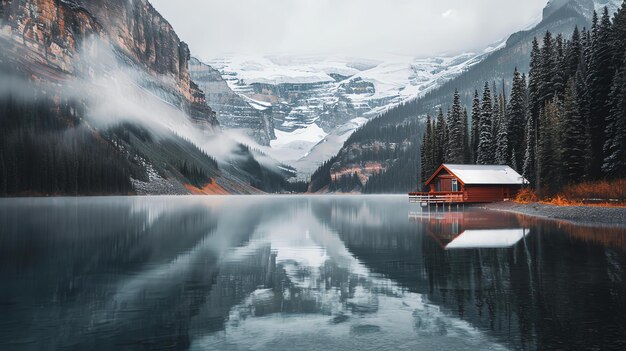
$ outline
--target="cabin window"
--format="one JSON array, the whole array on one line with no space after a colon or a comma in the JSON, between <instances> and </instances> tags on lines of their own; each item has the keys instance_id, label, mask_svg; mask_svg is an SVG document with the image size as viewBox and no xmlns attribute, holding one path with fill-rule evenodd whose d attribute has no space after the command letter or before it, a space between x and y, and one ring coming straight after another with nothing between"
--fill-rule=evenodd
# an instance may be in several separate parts
<instances>
[{"instance_id":1,"label":"cabin window","mask_svg":"<svg viewBox=\"0 0 626 351\"><path fill-rule=\"evenodd\" d=\"M458 192L459 190L458 180L456 179L452 179L452 192Z\"/></svg>"}]
</instances>

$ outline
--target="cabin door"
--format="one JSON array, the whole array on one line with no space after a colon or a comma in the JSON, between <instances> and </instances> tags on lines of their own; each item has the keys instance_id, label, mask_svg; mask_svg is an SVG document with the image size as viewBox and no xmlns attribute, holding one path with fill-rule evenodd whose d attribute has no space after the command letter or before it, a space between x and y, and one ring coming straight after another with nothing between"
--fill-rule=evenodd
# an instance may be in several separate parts
<instances>
[{"instance_id":1,"label":"cabin door","mask_svg":"<svg viewBox=\"0 0 626 351\"><path fill-rule=\"evenodd\" d=\"M443 178L444 179L440 179L440 187L438 191L445 192L450 192L452 188L452 180Z\"/></svg>"}]
</instances>

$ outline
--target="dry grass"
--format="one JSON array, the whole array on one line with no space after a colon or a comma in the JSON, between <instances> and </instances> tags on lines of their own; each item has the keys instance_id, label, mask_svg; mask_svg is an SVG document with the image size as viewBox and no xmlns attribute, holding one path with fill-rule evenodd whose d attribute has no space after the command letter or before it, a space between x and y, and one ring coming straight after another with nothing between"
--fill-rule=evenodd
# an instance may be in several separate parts
<instances>
[{"instance_id":1,"label":"dry grass","mask_svg":"<svg viewBox=\"0 0 626 351\"><path fill-rule=\"evenodd\" d=\"M566 186L563 190L553 197L545 198L540 199L534 191L530 189L523 189L517 196L514 201L525 204L536 202L558 206L590 206L613 207L621 207L626 206L626 179L619 179L610 181L585 182L579 184Z\"/></svg>"},{"instance_id":2,"label":"dry grass","mask_svg":"<svg viewBox=\"0 0 626 351\"><path fill-rule=\"evenodd\" d=\"M559 195L567 199L582 201L589 199L597 199L609 202L626 203L626 179L620 179L616 180L608 181L586 182L565 187Z\"/></svg>"},{"instance_id":3,"label":"dry grass","mask_svg":"<svg viewBox=\"0 0 626 351\"><path fill-rule=\"evenodd\" d=\"M183 184L186 189L190 191L194 195L229 195L229 192L224 189L214 181L208 184L201 188L195 186L190 184Z\"/></svg>"},{"instance_id":4,"label":"dry grass","mask_svg":"<svg viewBox=\"0 0 626 351\"><path fill-rule=\"evenodd\" d=\"M516 196L514 200L516 202L523 204L533 203L539 201L539 197L537 195L532 189L528 188L522 188Z\"/></svg>"},{"instance_id":5,"label":"dry grass","mask_svg":"<svg viewBox=\"0 0 626 351\"><path fill-rule=\"evenodd\" d=\"M540 202L544 204L547 204L557 206L580 206L585 205L582 201L578 201L565 198L560 195L556 195L556 196L549 198L544 199Z\"/></svg>"}]
</instances>

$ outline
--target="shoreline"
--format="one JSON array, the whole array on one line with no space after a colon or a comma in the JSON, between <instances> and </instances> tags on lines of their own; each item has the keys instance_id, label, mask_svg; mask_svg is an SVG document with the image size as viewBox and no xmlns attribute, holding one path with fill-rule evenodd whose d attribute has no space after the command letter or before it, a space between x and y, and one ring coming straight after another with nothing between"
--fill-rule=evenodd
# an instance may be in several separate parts
<instances>
[{"instance_id":1,"label":"shoreline","mask_svg":"<svg viewBox=\"0 0 626 351\"><path fill-rule=\"evenodd\" d=\"M514 213L546 219L565 221L580 225L615 227L626 227L626 207L607 207L585 206L559 206L537 203L523 204L512 202L500 202L496 203L483 205L480 207L490 210Z\"/></svg>"}]
</instances>

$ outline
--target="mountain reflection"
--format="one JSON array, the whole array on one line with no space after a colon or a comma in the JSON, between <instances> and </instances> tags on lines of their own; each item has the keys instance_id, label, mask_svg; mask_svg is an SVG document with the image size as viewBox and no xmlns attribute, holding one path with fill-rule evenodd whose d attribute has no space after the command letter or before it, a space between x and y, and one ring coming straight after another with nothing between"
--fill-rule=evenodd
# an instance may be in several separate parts
<instances>
[{"instance_id":1,"label":"mountain reflection","mask_svg":"<svg viewBox=\"0 0 626 351\"><path fill-rule=\"evenodd\" d=\"M235 349L424 349L441 348L453 350L476 349L621 348L626 341L623 317L626 307L623 271L626 264L625 233L618 229L593 229L494 212L471 210L463 212L413 213L403 197L251 197L51 199L0 200L0 278L4 284L0 294L0 348L13 350L70 349L174 349L220 350Z\"/></svg>"}]
</instances>

